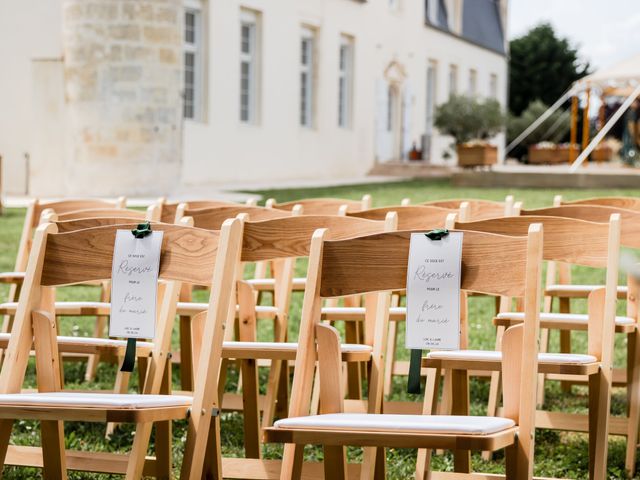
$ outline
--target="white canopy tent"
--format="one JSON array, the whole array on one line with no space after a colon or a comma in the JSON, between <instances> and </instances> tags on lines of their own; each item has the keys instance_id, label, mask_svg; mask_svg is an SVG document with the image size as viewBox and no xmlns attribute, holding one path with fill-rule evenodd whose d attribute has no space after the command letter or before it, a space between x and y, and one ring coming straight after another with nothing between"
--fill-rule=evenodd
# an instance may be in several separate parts
<instances>
[{"instance_id":1,"label":"white canopy tent","mask_svg":"<svg viewBox=\"0 0 640 480\"><path fill-rule=\"evenodd\" d=\"M571 172L575 171L591 153L605 136L633 103L636 98L640 97L640 54L605 68L601 69L579 80L566 92L540 117L507 146L506 153L510 151L536 129L571 97L575 96L582 92L595 88L606 94L616 94L626 97L623 103L575 160L571 166Z\"/></svg>"}]
</instances>

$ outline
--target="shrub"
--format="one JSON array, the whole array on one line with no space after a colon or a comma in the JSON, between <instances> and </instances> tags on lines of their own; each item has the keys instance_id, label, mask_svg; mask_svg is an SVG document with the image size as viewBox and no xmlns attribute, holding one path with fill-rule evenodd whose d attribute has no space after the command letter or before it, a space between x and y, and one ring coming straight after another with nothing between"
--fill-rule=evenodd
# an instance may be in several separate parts
<instances>
[{"instance_id":1,"label":"shrub","mask_svg":"<svg viewBox=\"0 0 640 480\"><path fill-rule=\"evenodd\" d=\"M452 95L448 101L437 108L435 118L435 126L443 133L453 137L456 145L468 142L472 140L486 140L500 132L505 125L505 115L498 101L494 99L481 100L474 97L459 95Z\"/></svg>"}]
</instances>

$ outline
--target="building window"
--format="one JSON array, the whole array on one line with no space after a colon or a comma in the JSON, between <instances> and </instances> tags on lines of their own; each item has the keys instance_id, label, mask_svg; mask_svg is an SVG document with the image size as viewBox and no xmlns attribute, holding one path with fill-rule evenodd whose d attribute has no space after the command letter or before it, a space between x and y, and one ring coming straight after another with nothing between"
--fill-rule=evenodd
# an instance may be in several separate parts
<instances>
[{"instance_id":1,"label":"building window","mask_svg":"<svg viewBox=\"0 0 640 480\"><path fill-rule=\"evenodd\" d=\"M351 125L352 97L353 81L353 64L354 52L353 41L350 37L342 36L341 39L339 53L339 69L338 92L338 127L349 128Z\"/></svg>"},{"instance_id":2,"label":"building window","mask_svg":"<svg viewBox=\"0 0 640 480\"><path fill-rule=\"evenodd\" d=\"M429 61L427 69L427 82L426 89L427 87L426 98L426 129L427 133L431 133L433 129L435 112L436 94L437 62L433 61Z\"/></svg>"},{"instance_id":3,"label":"building window","mask_svg":"<svg viewBox=\"0 0 640 480\"><path fill-rule=\"evenodd\" d=\"M310 29L304 27L302 31L301 42L300 85L300 125L307 127L313 127L313 89L314 83L313 79L314 75L314 32Z\"/></svg>"},{"instance_id":4,"label":"building window","mask_svg":"<svg viewBox=\"0 0 640 480\"><path fill-rule=\"evenodd\" d=\"M491 98L496 99L497 99L498 95L498 79L496 74L491 74L490 77L489 94Z\"/></svg>"},{"instance_id":5,"label":"building window","mask_svg":"<svg viewBox=\"0 0 640 480\"><path fill-rule=\"evenodd\" d=\"M248 11L243 11L241 15L240 38L240 122L252 124L257 123L257 102L259 39L258 22L258 18L256 14Z\"/></svg>"},{"instance_id":6,"label":"building window","mask_svg":"<svg viewBox=\"0 0 640 480\"><path fill-rule=\"evenodd\" d=\"M191 3L184 9L184 74L183 97L183 116L188 119L201 120L203 116L203 105L204 101L203 88L204 81L203 68L203 58L202 51L204 46L202 20L202 11L198 4Z\"/></svg>"},{"instance_id":7,"label":"building window","mask_svg":"<svg viewBox=\"0 0 640 480\"><path fill-rule=\"evenodd\" d=\"M456 65L450 65L449 74L449 96L452 96L457 94L458 90L457 84L458 78L458 69Z\"/></svg>"},{"instance_id":8,"label":"building window","mask_svg":"<svg viewBox=\"0 0 640 480\"><path fill-rule=\"evenodd\" d=\"M474 69L470 69L469 74L469 84L468 91L469 95L473 96L476 95L477 91L477 71Z\"/></svg>"}]
</instances>

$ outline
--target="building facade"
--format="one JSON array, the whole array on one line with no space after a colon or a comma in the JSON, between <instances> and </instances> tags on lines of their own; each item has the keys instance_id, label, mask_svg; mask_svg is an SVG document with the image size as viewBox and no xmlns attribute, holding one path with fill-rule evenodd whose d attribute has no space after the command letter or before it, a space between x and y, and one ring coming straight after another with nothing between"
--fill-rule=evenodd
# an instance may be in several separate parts
<instances>
[{"instance_id":1,"label":"building facade","mask_svg":"<svg viewBox=\"0 0 640 480\"><path fill-rule=\"evenodd\" d=\"M4 158L4 192L40 195L79 194L166 194L179 185L216 185L297 179L344 178L365 175L377 162L404 161L414 144L426 161L436 165L456 162L448 153L451 139L439 134L433 125L435 107L454 93L493 97L505 105L507 86L506 33L506 0L166 0L147 1L113 0L23 0L21 8L0 6L0 31L22 37L34 34L37 40L0 49L16 68L0 79L1 102L11 108L0 110L0 153ZM38 11L35 20L19 10Z\"/></svg>"}]
</instances>

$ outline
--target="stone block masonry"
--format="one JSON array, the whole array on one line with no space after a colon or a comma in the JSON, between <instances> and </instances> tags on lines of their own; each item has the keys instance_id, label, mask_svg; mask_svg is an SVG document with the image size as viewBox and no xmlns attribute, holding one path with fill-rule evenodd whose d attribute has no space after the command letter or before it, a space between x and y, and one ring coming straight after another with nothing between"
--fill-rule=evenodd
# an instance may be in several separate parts
<instances>
[{"instance_id":1,"label":"stone block masonry","mask_svg":"<svg viewBox=\"0 0 640 480\"><path fill-rule=\"evenodd\" d=\"M68 173L65 189L67 194L84 195L118 195L125 192L130 195L167 194L179 183L182 149L182 28L183 8L181 0L64 0L63 5L63 45L65 96L68 113L67 138L69 155L65 166Z\"/></svg>"}]
</instances>

